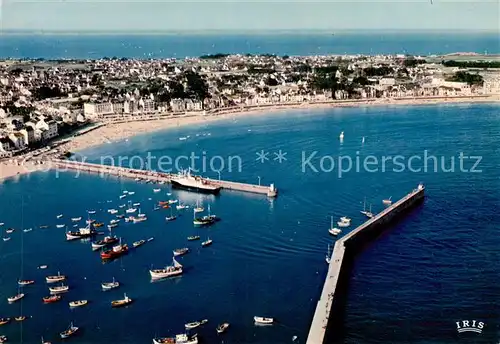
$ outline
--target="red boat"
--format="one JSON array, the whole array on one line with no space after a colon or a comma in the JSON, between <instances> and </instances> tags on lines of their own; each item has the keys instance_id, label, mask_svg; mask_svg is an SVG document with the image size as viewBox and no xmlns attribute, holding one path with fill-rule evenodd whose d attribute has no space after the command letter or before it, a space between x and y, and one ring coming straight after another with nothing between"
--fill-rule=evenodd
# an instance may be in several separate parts
<instances>
[{"instance_id":1,"label":"red boat","mask_svg":"<svg viewBox=\"0 0 500 344\"><path fill-rule=\"evenodd\" d=\"M170 204L167 202L169 201L159 201L158 204L161 206Z\"/></svg>"},{"instance_id":2,"label":"red boat","mask_svg":"<svg viewBox=\"0 0 500 344\"><path fill-rule=\"evenodd\" d=\"M61 300L61 296L59 295L50 295L52 296L47 296L43 298L43 302L46 303L53 303L58 301Z\"/></svg>"},{"instance_id":3,"label":"red boat","mask_svg":"<svg viewBox=\"0 0 500 344\"><path fill-rule=\"evenodd\" d=\"M126 254L128 251L128 245L126 244L120 244L115 246L110 250L105 251L101 252L101 259L105 260L114 259L119 257L122 255Z\"/></svg>"}]
</instances>

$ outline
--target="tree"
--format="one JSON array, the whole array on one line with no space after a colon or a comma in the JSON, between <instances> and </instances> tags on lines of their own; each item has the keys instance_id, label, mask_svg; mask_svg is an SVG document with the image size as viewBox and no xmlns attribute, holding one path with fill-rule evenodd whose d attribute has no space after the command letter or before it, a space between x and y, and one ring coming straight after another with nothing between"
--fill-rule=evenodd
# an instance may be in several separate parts
<instances>
[{"instance_id":1,"label":"tree","mask_svg":"<svg viewBox=\"0 0 500 344\"><path fill-rule=\"evenodd\" d=\"M189 96L195 98L203 103L205 99L209 97L208 85L204 79L197 73L191 71L185 72L185 76L187 83L186 91Z\"/></svg>"}]
</instances>

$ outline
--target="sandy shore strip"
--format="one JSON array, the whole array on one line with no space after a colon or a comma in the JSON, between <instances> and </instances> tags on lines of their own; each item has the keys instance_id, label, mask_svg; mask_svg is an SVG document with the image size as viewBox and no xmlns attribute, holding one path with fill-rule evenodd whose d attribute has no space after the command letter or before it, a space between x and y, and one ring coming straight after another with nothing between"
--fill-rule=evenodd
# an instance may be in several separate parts
<instances>
[{"instance_id":1,"label":"sandy shore strip","mask_svg":"<svg viewBox=\"0 0 500 344\"><path fill-rule=\"evenodd\" d=\"M274 112L292 109L315 109L324 108L370 106L405 105L442 104L500 102L500 95L472 97L437 97L394 99L358 100L340 101L330 101L322 103L310 103L275 105L270 105L245 109L237 108L220 110L213 114L184 116L177 115L155 120L130 121L118 123L110 123L84 134L74 137L68 142L58 147L60 151L69 151L74 152L112 142L120 141L133 136L149 133L166 129L190 125L230 119L242 116L261 115L269 115ZM0 163L0 180L11 177L47 168L47 166L39 165L29 162L24 162L22 155Z\"/></svg>"}]
</instances>

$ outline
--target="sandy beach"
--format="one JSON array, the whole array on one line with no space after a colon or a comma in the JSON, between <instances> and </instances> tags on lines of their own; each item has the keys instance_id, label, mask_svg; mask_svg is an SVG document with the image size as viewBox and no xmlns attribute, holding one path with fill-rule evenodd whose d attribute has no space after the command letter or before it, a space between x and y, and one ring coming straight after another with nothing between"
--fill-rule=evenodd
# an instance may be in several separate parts
<instances>
[{"instance_id":1,"label":"sandy beach","mask_svg":"<svg viewBox=\"0 0 500 344\"><path fill-rule=\"evenodd\" d=\"M444 97L401 99L384 99L353 101L334 101L322 103L307 103L287 105L272 105L242 110L238 108L219 111L214 114L183 116L173 116L162 119L143 121L132 121L107 124L85 134L72 138L70 142L59 146L59 151L69 151L74 152L111 142L120 141L132 136L183 126L230 119L241 116L268 115L279 110L298 109L312 109L340 107L374 106L438 104L500 102L500 94L486 97ZM44 165L37 165L30 162L25 162L22 156L0 163L0 180L46 168Z\"/></svg>"}]
</instances>

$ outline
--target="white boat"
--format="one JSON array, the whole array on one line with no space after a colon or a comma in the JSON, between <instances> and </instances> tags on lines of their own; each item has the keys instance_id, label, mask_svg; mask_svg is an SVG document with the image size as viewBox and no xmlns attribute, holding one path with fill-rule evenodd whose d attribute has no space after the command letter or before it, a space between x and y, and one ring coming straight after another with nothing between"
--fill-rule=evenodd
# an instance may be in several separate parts
<instances>
[{"instance_id":1,"label":"white boat","mask_svg":"<svg viewBox=\"0 0 500 344\"><path fill-rule=\"evenodd\" d=\"M206 179L199 176L193 176L190 174L190 170L181 172L176 176L171 178L171 183L173 188L186 189L184 190L213 194L218 194L222 187Z\"/></svg>"},{"instance_id":2,"label":"white boat","mask_svg":"<svg viewBox=\"0 0 500 344\"><path fill-rule=\"evenodd\" d=\"M56 228L63 228L66 226L63 224L60 224L56 225Z\"/></svg>"},{"instance_id":3,"label":"white boat","mask_svg":"<svg viewBox=\"0 0 500 344\"><path fill-rule=\"evenodd\" d=\"M207 240L202 242L202 244L201 242L202 247L206 247L209 246L214 242L209 238L207 238Z\"/></svg>"},{"instance_id":4,"label":"white boat","mask_svg":"<svg viewBox=\"0 0 500 344\"><path fill-rule=\"evenodd\" d=\"M127 205L123 204L118 206L120 207L118 208L123 208Z\"/></svg>"},{"instance_id":5,"label":"white boat","mask_svg":"<svg viewBox=\"0 0 500 344\"><path fill-rule=\"evenodd\" d=\"M348 227L350 226L350 222L339 221L338 220L337 225L342 228L344 227Z\"/></svg>"},{"instance_id":6,"label":"white boat","mask_svg":"<svg viewBox=\"0 0 500 344\"><path fill-rule=\"evenodd\" d=\"M11 240L11 238L9 237L4 237L3 240L5 242Z\"/></svg>"},{"instance_id":7,"label":"white boat","mask_svg":"<svg viewBox=\"0 0 500 344\"><path fill-rule=\"evenodd\" d=\"M204 211L204 207L199 205L199 201L197 199L196 208L195 206L194 211L195 213L202 212Z\"/></svg>"},{"instance_id":8,"label":"white boat","mask_svg":"<svg viewBox=\"0 0 500 344\"><path fill-rule=\"evenodd\" d=\"M126 208L126 213L133 213L137 211L137 209L135 208L128 208L127 210Z\"/></svg>"},{"instance_id":9,"label":"white boat","mask_svg":"<svg viewBox=\"0 0 500 344\"><path fill-rule=\"evenodd\" d=\"M254 316L254 322L258 324L271 324L275 321L274 320L273 318L264 317Z\"/></svg>"},{"instance_id":10,"label":"white boat","mask_svg":"<svg viewBox=\"0 0 500 344\"><path fill-rule=\"evenodd\" d=\"M114 209L110 209L109 208L108 213L113 214L117 214L118 212L118 210Z\"/></svg>"},{"instance_id":11,"label":"white boat","mask_svg":"<svg viewBox=\"0 0 500 344\"><path fill-rule=\"evenodd\" d=\"M369 218L373 218L374 216L374 215L371 211L371 205L370 203L369 211L365 212L365 214L363 214Z\"/></svg>"},{"instance_id":12,"label":"white boat","mask_svg":"<svg viewBox=\"0 0 500 344\"><path fill-rule=\"evenodd\" d=\"M68 338L76 333L76 332L80 329L72 324L74 323L71 323L69 328L66 330L60 333L60 335L61 339L65 339Z\"/></svg>"},{"instance_id":13,"label":"white boat","mask_svg":"<svg viewBox=\"0 0 500 344\"><path fill-rule=\"evenodd\" d=\"M171 196L173 194L171 193L167 193L167 196Z\"/></svg>"},{"instance_id":14,"label":"white boat","mask_svg":"<svg viewBox=\"0 0 500 344\"><path fill-rule=\"evenodd\" d=\"M133 203L134 208L135 207L138 207L142 204L139 202L135 203Z\"/></svg>"},{"instance_id":15,"label":"white boat","mask_svg":"<svg viewBox=\"0 0 500 344\"><path fill-rule=\"evenodd\" d=\"M388 206L392 204L392 199L391 201L392 196L387 199L385 199L381 202L385 205Z\"/></svg>"},{"instance_id":16,"label":"white boat","mask_svg":"<svg viewBox=\"0 0 500 344\"><path fill-rule=\"evenodd\" d=\"M160 189L153 189L153 192L156 193L160 192L162 190Z\"/></svg>"},{"instance_id":17,"label":"white boat","mask_svg":"<svg viewBox=\"0 0 500 344\"><path fill-rule=\"evenodd\" d=\"M333 227L333 216L331 216L331 225L329 231L330 234L336 236L341 233L341 230L337 228Z\"/></svg>"},{"instance_id":18,"label":"white boat","mask_svg":"<svg viewBox=\"0 0 500 344\"><path fill-rule=\"evenodd\" d=\"M4 226L4 223L2 222L1 221L0 226Z\"/></svg>"},{"instance_id":19,"label":"white boat","mask_svg":"<svg viewBox=\"0 0 500 344\"><path fill-rule=\"evenodd\" d=\"M187 334L179 334L174 338L163 337L161 338L154 338L153 340L153 344L198 344L198 341L197 334L192 335L188 336Z\"/></svg>"},{"instance_id":20,"label":"white boat","mask_svg":"<svg viewBox=\"0 0 500 344\"><path fill-rule=\"evenodd\" d=\"M81 220L83 218L81 217L77 217L75 218L71 218L71 221L76 222Z\"/></svg>"},{"instance_id":21,"label":"white boat","mask_svg":"<svg viewBox=\"0 0 500 344\"><path fill-rule=\"evenodd\" d=\"M136 193L134 192L128 192L128 195L133 195ZM136 179L138 179L137 177ZM139 180L140 180L140 179L139 178Z\"/></svg>"},{"instance_id":22,"label":"white boat","mask_svg":"<svg viewBox=\"0 0 500 344\"><path fill-rule=\"evenodd\" d=\"M137 223L142 222L147 220L147 217L146 216L142 216L142 217L133 218L132 221L133 223Z\"/></svg>"},{"instance_id":23,"label":"white boat","mask_svg":"<svg viewBox=\"0 0 500 344\"><path fill-rule=\"evenodd\" d=\"M168 204L170 205L178 203L178 200L168 200Z\"/></svg>"},{"instance_id":24,"label":"white boat","mask_svg":"<svg viewBox=\"0 0 500 344\"><path fill-rule=\"evenodd\" d=\"M49 291L53 294L64 293L70 290L68 285L59 285L61 286L49 287Z\"/></svg>"},{"instance_id":25,"label":"white boat","mask_svg":"<svg viewBox=\"0 0 500 344\"><path fill-rule=\"evenodd\" d=\"M351 219L347 217L344 216L339 219L343 222L351 222Z\"/></svg>"},{"instance_id":26,"label":"white boat","mask_svg":"<svg viewBox=\"0 0 500 344\"><path fill-rule=\"evenodd\" d=\"M120 194L119 199L123 199L128 195L124 194L122 195L121 196Z\"/></svg>"},{"instance_id":27,"label":"white boat","mask_svg":"<svg viewBox=\"0 0 500 344\"><path fill-rule=\"evenodd\" d=\"M84 306L88 304L88 300L76 300L78 301L73 301L69 302L69 306L72 308L80 307Z\"/></svg>"},{"instance_id":28,"label":"white boat","mask_svg":"<svg viewBox=\"0 0 500 344\"><path fill-rule=\"evenodd\" d=\"M185 328L186 330L190 330L198 327L202 325L203 325L209 321L206 319L202 319L204 320L189 323L185 324Z\"/></svg>"},{"instance_id":29,"label":"white boat","mask_svg":"<svg viewBox=\"0 0 500 344\"><path fill-rule=\"evenodd\" d=\"M47 265L42 265L38 266L38 269L45 269L49 266Z\"/></svg>"},{"instance_id":30,"label":"white boat","mask_svg":"<svg viewBox=\"0 0 500 344\"><path fill-rule=\"evenodd\" d=\"M330 264L332 254L330 245L328 245L328 250L327 254L325 258L325 261L328 263L326 264Z\"/></svg>"},{"instance_id":31,"label":"white boat","mask_svg":"<svg viewBox=\"0 0 500 344\"><path fill-rule=\"evenodd\" d=\"M110 224L117 224L121 221L118 219L112 219L110 222Z\"/></svg>"},{"instance_id":32,"label":"white boat","mask_svg":"<svg viewBox=\"0 0 500 344\"><path fill-rule=\"evenodd\" d=\"M112 224L108 224L107 227L109 229L116 228L118 225L118 223L110 223Z\"/></svg>"},{"instance_id":33,"label":"white boat","mask_svg":"<svg viewBox=\"0 0 500 344\"><path fill-rule=\"evenodd\" d=\"M364 198L363 207L363 211L360 211L360 213L366 216L368 216L368 212L369 213L366 209L366 197Z\"/></svg>"},{"instance_id":34,"label":"white boat","mask_svg":"<svg viewBox=\"0 0 500 344\"><path fill-rule=\"evenodd\" d=\"M49 283L54 283L58 282L63 281L67 278L66 277L65 275L61 275L59 271L58 274L53 276L47 276L46 278L46 282ZM45 269L47 266L45 265L40 266L41 269Z\"/></svg>"},{"instance_id":35,"label":"white boat","mask_svg":"<svg viewBox=\"0 0 500 344\"><path fill-rule=\"evenodd\" d=\"M226 322L227 323L223 323L217 326L216 330L218 334L222 334L223 333L229 328L230 324Z\"/></svg>"},{"instance_id":36,"label":"white boat","mask_svg":"<svg viewBox=\"0 0 500 344\"><path fill-rule=\"evenodd\" d=\"M339 136L339 140L340 138L341 142L344 138L344 132L342 131Z\"/></svg>"},{"instance_id":37,"label":"white boat","mask_svg":"<svg viewBox=\"0 0 500 344\"><path fill-rule=\"evenodd\" d=\"M179 141L180 139L182 141L187 139L187 137L179 137Z\"/></svg>"},{"instance_id":38,"label":"white boat","mask_svg":"<svg viewBox=\"0 0 500 344\"><path fill-rule=\"evenodd\" d=\"M17 295L10 297L7 298L7 299L9 303L13 303L23 298L26 295L23 293L18 293Z\"/></svg>"},{"instance_id":39,"label":"white boat","mask_svg":"<svg viewBox=\"0 0 500 344\"><path fill-rule=\"evenodd\" d=\"M180 275L183 273L183 269L182 265L175 260L175 258L172 258L173 262L173 265L165 267L166 268L160 269L154 269L149 271L152 279L160 279Z\"/></svg>"},{"instance_id":40,"label":"white boat","mask_svg":"<svg viewBox=\"0 0 500 344\"><path fill-rule=\"evenodd\" d=\"M27 233L25 232L30 232L34 229L30 228L28 229L24 229L23 232Z\"/></svg>"},{"instance_id":41,"label":"white boat","mask_svg":"<svg viewBox=\"0 0 500 344\"><path fill-rule=\"evenodd\" d=\"M120 284L117 280L116 282L114 276L112 282L107 282L101 283L101 288L104 290L109 290L117 288L121 285Z\"/></svg>"},{"instance_id":42,"label":"white boat","mask_svg":"<svg viewBox=\"0 0 500 344\"><path fill-rule=\"evenodd\" d=\"M97 212L94 210L88 210L88 214L94 214Z\"/></svg>"},{"instance_id":43,"label":"white boat","mask_svg":"<svg viewBox=\"0 0 500 344\"><path fill-rule=\"evenodd\" d=\"M182 210L187 208L189 206L187 206L183 204L178 204L176 207L177 210Z\"/></svg>"},{"instance_id":44,"label":"white boat","mask_svg":"<svg viewBox=\"0 0 500 344\"><path fill-rule=\"evenodd\" d=\"M189 252L189 248L185 247L187 248L182 248L173 250L173 253L174 257L183 255L188 253Z\"/></svg>"},{"instance_id":45,"label":"white boat","mask_svg":"<svg viewBox=\"0 0 500 344\"><path fill-rule=\"evenodd\" d=\"M63 217L63 214L60 214L55 217L58 219L59 219Z\"/></svg>"}]
</instances>

